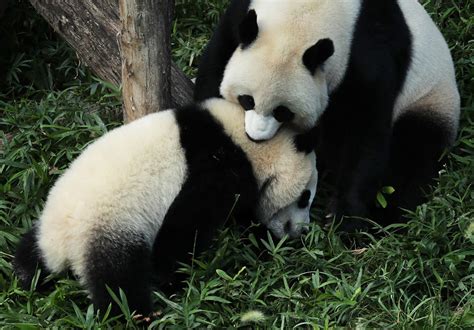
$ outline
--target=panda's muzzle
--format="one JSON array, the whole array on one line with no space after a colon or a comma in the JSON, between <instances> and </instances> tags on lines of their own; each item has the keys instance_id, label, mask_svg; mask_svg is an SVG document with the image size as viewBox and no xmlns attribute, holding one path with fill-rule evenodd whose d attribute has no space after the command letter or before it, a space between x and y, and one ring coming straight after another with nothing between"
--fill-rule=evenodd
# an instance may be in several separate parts
<instances>
[{"instance_id":1,"label":"panda's muzzle","mask_svg":"<svg viewBox=\"0 0 474 330\"><path fill-rule=\"evenodd\" d=\"M274 137L276 133L280 127L282 123L277 121L272 115L268 116L264 116L259 114L254 110L249 110L245 112L245 130L249 138L253 141L259 141L268 140Z\"/></svg>"}]
</instances>

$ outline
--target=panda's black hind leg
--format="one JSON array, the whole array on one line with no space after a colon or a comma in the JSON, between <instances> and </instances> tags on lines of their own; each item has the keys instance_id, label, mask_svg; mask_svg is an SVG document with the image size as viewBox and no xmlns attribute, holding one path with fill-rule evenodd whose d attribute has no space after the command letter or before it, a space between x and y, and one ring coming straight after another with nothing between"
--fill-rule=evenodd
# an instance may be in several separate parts
<instances>
[{"instance_id":1,"label":"panda's black hind leg","mask_svg":"<svg viewBox=\"0 0 474 330\"><path fill-rule=\"evenodd\" d=\"M403 221L405 212L401 209L413 210L420 204L426 201L426 194L430 189L429 185L434 183L443 164L443 153L450 147L453 133L449 121L432 112L416 110L418 111L411 111L401 116L394 125L391 143L389 169L384 184L395 188L394 194L388 197L388 207L384 210L379 209L381 222L386 225L395 222Z\"/></svg>"},{"instance_id":2,"label":"panda's black hind leg","mask_svg":"<svg viewBox=\"0 0 474 330\"><path fill-rule=\"evenodd\" d=\"M37 240L36 236L37 228L35 226L23 235L17 247L13 263L14 272L17 276L21 287L26 290L30 289L32 281L38 269L41 270L40 276L36 289L42 290L47 288L48 285L44 284L43 280L48 274L48 273L42 259L41 254L37 245Z\"/></svg>"},{"instance_id":3,"label":"panda's black hind leg","mask_svg":"<svg viewBox=\"0 0 474 330\"><path fill-rule=\"evenodd\" d=\"M127 302L130 312L134 311L138 314L146 316L152 312L151 287L151 255L149 246L142 237L137 237L137 234L123 233L115 233L112 235L100 235L95 239L91 240L91 244L87 258L86 273L85 280L92 297L93 305L104 313L110 304L112 304L112 315L116 315L121 314L121 309L113 300L107 288L107 285L120 300L119 288L126 294Z\"/></svg>"}]
</instances>

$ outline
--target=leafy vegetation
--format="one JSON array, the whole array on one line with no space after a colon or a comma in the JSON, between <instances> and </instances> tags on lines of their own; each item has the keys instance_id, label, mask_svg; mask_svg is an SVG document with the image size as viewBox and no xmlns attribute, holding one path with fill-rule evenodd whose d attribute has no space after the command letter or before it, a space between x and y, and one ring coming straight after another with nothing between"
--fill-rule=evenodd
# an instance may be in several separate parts
<instances>
[{"instance_id":1,"label":"leafy vegetation","mask_svg":"<svg viewBox=\"0 0 474 330\"><path fill-rule=\"evenodd\" d=\"M474 4L466 1L462 6L455 1L427 0L425 4L449 42L455 62L463 103L462 123L459 138L431 194L431 200L409 215L404 234L395 233L396 226L381 229L386 234L376 238L366 233L353 236L362 248L344 245L334 228L324 229L319 226L324 198L319 198L314 209L314 222L308 235L298 241L257 239L249 232L241 233L230 228L223 231L215 248L181 269L190 276L185 289L170 298L155 291L156 307L162 314L150 327L199 327L250 326L287 328L295 326L333 328L338 326L380 328L474 328L474 82ZM125 316L118 320L97 313L89 303L85 293L72 276L58 277L54 289L40 294L33 289L22 291L12 273L11 261L18 238L37 219L49 189L68 164L85 146L120 122L120 97L116 88L96 79L78 61L74 54L31 9L26 1L12 2L1 22L0 79L0 324L27 329L39 327L68 327L89 328L114 326L121 322L136 328L123 296L115 297L122 305ZM227 1L178 0L173 35L174 59L189 74L193 74L200 53Z\"/></svg>"}]
</instances>

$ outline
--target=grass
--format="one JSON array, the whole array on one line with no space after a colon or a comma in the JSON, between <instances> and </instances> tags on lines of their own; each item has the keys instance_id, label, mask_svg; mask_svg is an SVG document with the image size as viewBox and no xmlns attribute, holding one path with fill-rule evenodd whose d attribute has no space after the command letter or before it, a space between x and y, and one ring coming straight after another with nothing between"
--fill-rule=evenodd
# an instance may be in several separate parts
<instances>
[{"instance_id":1,"label":"grass","mask_svg":"<svg viewBox=\"0 0 474 330\"><path fill-rule=\"evenodd\" d=\"M344 326L355 328L474 328L474 43L474 4L467 2L461 6L455 1L423 1L449 41L455 62L463 103L463 114L460 134L428 202L409 215L405 234L396 234L394 228L385 228L386 235L376 238L366 234L354 235L354 239L362 249L344 245L334 229L324 230L317 223L324 200L320 198L314 210L314 221L310 233L300 240L274 242L270 237L259 241L248 232L240 233L230 227L223 231L214 249L180 270L190 274L186 289L171 298L155 291L156 308L163 313L150 327L270 327L287 328L297 326L328 328ZM82 289L72 277L58 277L54 289L45 293L36 293L33 282L31 290L21 291L11 269L12 256L20 235L37 219L49 189L68 164L85 146L120 122L120 96L116 88L96 79L78 63L72 51L51 32L42 20L33 13L24 0L10 7L0 26L1 34L9 48L0 49L0 72L4 74L0 87L0 324L25 329L41 327L66 327L89 328L119 326L119 321L130 327L138 327L127 309L125 296L115 297L123 304L124 316L120 321L96 312ZM177 0L177 17L173 34L174 58L189 75L194 73L197 59L226 1Z\"/></svg>"}]
</instances>

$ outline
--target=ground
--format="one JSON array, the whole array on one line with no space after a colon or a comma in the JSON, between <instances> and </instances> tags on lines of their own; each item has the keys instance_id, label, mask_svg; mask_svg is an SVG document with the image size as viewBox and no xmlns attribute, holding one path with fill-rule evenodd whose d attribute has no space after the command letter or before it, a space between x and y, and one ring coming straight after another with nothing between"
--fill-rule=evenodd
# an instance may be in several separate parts
<instances>
[{"instance_id":1,"label":"ground","mask_svg":"<svg viewBox=\"0 0 474 330\"><path fill-rule=\"evenodd\" d=\"M463 113L459 137L435 186L429 194L431 200L411 213L404 234L395 234L396 227L380 229L385 234L375 237L362 233L352 237L358 248L350 243L343 244L338 233L319 227L324 197L318 198L310 233L300 240L275 242L270 238L258 240L247 232L241 233L230 228L222 232L213 250L182 268L190 277L185 289L170 298L155 291L156 310L162 313L150 327L254 326L287 328L299 325L321 328L347 327L474 328L474 39L474 3L468 1L424 0L425 5L446 36L455 60L459 87L462 95ZM75 55L32 10L26 1L12 1L0 23L0 323L24 329L40 327L110 327L122 322L133 328L137 326L122 296L124 316L119 320L97 313L90 304L86 294L72 276L57 276L57 284L49 291L40 294L34 290L22 291L12 273L12 256L20 235L37 219L51 185L86 145L120 123L120 92L115 87L97 79L79 63ZM197 59L220 13L226 5L226 0L177 0L176 21L173 36L174 58L187 74L194 74Z\"/></svg>"}]
</instances>

